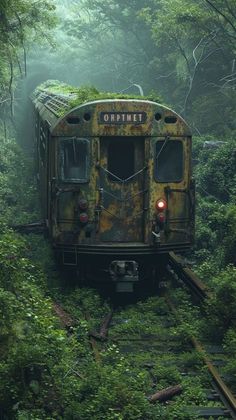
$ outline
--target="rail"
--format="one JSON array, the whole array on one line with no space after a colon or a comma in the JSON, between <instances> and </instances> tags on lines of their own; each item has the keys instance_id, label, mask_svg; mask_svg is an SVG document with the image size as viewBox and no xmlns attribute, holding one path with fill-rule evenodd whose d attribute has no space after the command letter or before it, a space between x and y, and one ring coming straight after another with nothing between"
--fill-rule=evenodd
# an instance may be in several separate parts
<instances>
[{"instance_id":1,"label":"rail","mask_svg":"<svg viewBox=\"0 0 236 420\"><path fill-rule=\"evenodd\" d=\"M188 285L193 292L201 299L203 299L211 296L210 290L207 287L190 268L186 267L186 265L183 260L174 253L170 251L169 256L169 262L168 271L174 273L178 276L184 281L186 285Z\"/></svg>"},{"instance_id":2,"label":"rail","mask_svg":"<svg viewBox=\"0 0 236 420\"><path fill-rule=\"evenodd\" d=\"M104 352L107 348L116 346L124 359L131 360L131 365L137 375L137 368L141 371L146 371L150 377L150 382L151 386L144 391L144 397L152 404L158 403L160 404L171 399L176 396L185 392L185 388L182 384L183 381L170 383L166 388L160 389L158 383L155 366L156 358L159 359L160 366L166 366L165 357L168 353L172 355L173 360L178 364L179 357L181 351L184 359L186 352L196 351L201 355L201 359L208 368L214 380L215 387L209 384L209 389L206 390L206 398L208 402L202 406L194 403L187 404L183 404L183 413L187 415L202 418L231 418L236 419L235 403L234 397L222 380L217 370L208 357L204 348L194 337L187 344L187 351L180 338L173 334L172 329L173 326L178 326L178 317L174 316L175 308L171 312L169 309L172 304L166 299L167 303L165 309L153 306L150 310L146 303L145 299L142 308L140 302L132 305L132 310L135 322L135 328L128 329L130 320L127 316L126 307L110 310L105 309L104 316L98 319L91 313L85 309L84 314L84 318L88 321L94 321L97 326L95 330L89 332L87 337L94 359L102 370L104 363ZM57 305L57 313L64 323L67 329L73 322L70 316L66 316L64 311L59 309ZM202 363L199 368L194 369L194 375L197 376L202 373ZM140 354L146 354L147 361L140 365ZM86 371L80 373L80 379L86 378ZM211 405L212 398L216 402L216 406ZM185 374L192 376L192 372L190 367L190 372ZM180 372L186 368L180 367ZM193 343L196 350L191 350L193 347ZM158 304L160 298L156 298ZM69 374L73 375L73 370Z\"/></svg>"},{"instance_id":3,"label":"rail","mask_svg":"<svg viewBox=\"0 0 236 420\"><path fill-rule=\"evenodd\" d=\"M168 272L176 278L176 276L184 282L194 293L201 301L206 298L209 298L213 295L207 287L190 268L186 267L186 266L183 260L172 252L169 255L169 263L167 267ZM219 392L222 398L222 402L226 405L230 412L233 419L236 419L236 399L233 394L229 388L222 379L218 371L211 361L204 347L195 337L190 337L193 345L201 356L210 373ZM174 305L169 301L170 308L176 313Z\"/></svg>"}]
</instances>

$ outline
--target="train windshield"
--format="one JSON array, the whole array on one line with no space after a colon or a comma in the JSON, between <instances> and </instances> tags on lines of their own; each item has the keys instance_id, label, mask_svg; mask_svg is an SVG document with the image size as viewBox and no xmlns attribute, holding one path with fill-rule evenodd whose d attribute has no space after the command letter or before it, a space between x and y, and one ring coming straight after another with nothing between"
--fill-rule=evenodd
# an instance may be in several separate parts
<instances>
[{"instance_id":1,"label":"train windshield","mask_svg":"<svg viewBox=\"0 0 236 420\"><path fill-rule=\"evenodd\" d=\"M176 140L162 140L156 142L155 174L155 180L161 182L180 182L183 177L183 142Z\"/></svg>"},{"instance_id":2,"label":"train windshield","mask_svg":"<svg viewBox=\"0 0 236 420\"><path fill-rule=\"evenodd\" d=\"M59 148L59 173L60 177L63 181L78 182L88 182L89 162L89 141L86 139L74 138L60 139Z\"/></svg>"},{"instance_id":3,"label":"train windshield","mask_svg":"<svg viewBox=\"0 0 236 420\"><path fill-rule=\"evenodd\" d=\"M107 162L109 174L108 177L111 181L120 182L126 180L134 174L135 170L135 161L134 163L135 155L135 151L134 142L123 138L118 138L112 141L108 144L107 155Z\"/></svg>"}]
</instances>

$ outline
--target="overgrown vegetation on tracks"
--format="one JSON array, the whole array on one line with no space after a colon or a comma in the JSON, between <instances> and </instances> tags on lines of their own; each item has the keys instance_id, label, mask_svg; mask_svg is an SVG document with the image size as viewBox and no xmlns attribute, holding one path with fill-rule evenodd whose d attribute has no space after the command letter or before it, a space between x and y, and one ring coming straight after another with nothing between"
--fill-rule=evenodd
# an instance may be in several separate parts
<instances>
[{"instance_id":1,"label":"overgrown vegetation on tracks","mask_svg":"<svg viewBox=\"0 0 236 420\"><path fill-rule=\"evenodd\" d=\"M75 418L79 415L81 419L150 418L166 418L166 414L180 417L185 400L180 396L173 406L150 405L146 397L151 392L150 379L142 369L133 368L132 358L124 359L117 346L108 346L102 357L102 364L98 365L93 358L88 339L88 332L99 328L98 321L109 309L93 291L88 289L77 289L64 294L62 304L76 320L76 324L69 333L64 330L54 313L50 295L62 299L61 290L52 288L58 285L58 276L53 265L50 248L43 238L33 235L24 237L9 229L9 225L33 221L39 217L37 195L31 159L26 158L13 139L7 141L0 141L1 152L0 171L0 310L0 371L1 375L0 394L1 415L19 419L64 418ZM196 267L204 280L210 280L210 285L217 292L207 306L209 332L217 331L227 350L232 354L224 370L235 375L235 316L236 282L232 256L234 252L233 232L228 228L234 225L234 219L228 215L234 214L234 185L232 181L234 143L229 143L210 153L203 148L203 139L199 139L195 148L195 156L199 161L196 171L198 186L209 193L198 193L197 243L195 253ZM126 331L130 334L140 329L151 333L150 310L155 301L144 304L140 304L136 312L128 309L121 316L131 320L117 326L117 333ZM155 373L158 379L157 386L162 388L182 380L170 356L163 358L156 358ZM201 323L192 322L196 317L191 306L186 304L180 311L182 322L175 332L184 340L197 328L201 328ZM225 200L221 197L221 226L218 216L219 212L218 193L212 186L212 172L216 167L216 160L220 173L229 174L222 181L222 188L228 195ZM201 383L185 383L186 398L194 395L200 401L204 399ZM187 351L184 357L184 365L198 363ZM140 355L140 365L152 356L152 352ZM84 310L93 314L89 321L84 318ZM161 309L161 299L154 303ZM208 249L218 255L216 260ZM207 218L203 209L208 209ZM209 235L203 235L204 228Z\"/></svg>"},{"instance_id":2,"label":"overgrown vegetation on tracks","mask_svg":"<svg viewBox=\"0 0 236 420\"><path fill-rule=\"evenodd\" d=\"M222 143L215 142L215 138L210 137L194 138L193 156L196 163L194 172L196 183L197 212L196 217L196 242L193 257L195 261L194 269L213 292L212 296L206 304L207 323L204 320L203 336L223 345L228 354L228 362L223 370L226 375L230 374L231 383L236 387L236 309L236 270L235 266L236 262L236 175L235 171L236 165L236 143L235 138L223 139Z\"/></svg>"}]
</instances>

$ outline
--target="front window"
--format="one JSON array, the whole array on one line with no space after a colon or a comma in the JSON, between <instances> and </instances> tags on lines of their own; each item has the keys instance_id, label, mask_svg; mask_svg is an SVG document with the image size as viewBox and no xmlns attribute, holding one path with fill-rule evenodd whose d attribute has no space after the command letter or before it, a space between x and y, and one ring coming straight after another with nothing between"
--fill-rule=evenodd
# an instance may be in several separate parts
<instances>
[{"instance_id":1,"label":"front window","mask_svg":"<svg viewBox=\"0 0 236 420\"><path fill-rule=\"evenodd\" d=\"M126 180L134 174L135 170L135 151L134 142L129 140L126 138L113 139L109 144L108 147L108 156L107 160L108 164L108 170L110 173L108 177L112 181L121 182Z\"/></svg>"},{"instance_id":2,"label":"front window","mask_svg":"<svg viewBox=\"0 0 236 420\"><path fill-rule=\"evenodd\" d=\"M166 140L156 141L155 162L155 180L161 182L178 182L182 180L183 176L183 145L182 141L165 139Z\"/></svg>"},{"instance_id":3,"label":"front window","mask_svg":"<svg viewBox=\"0 0 236 420\"><path fill-rule=\"evenodd\" d=\"M59 154L60 155L59 162L59 171L60 177L63 181L80 182L88 182L89 160L89 142L87 139L79 138L75 138L60 139Z\"/></svg>"}]
</instances>

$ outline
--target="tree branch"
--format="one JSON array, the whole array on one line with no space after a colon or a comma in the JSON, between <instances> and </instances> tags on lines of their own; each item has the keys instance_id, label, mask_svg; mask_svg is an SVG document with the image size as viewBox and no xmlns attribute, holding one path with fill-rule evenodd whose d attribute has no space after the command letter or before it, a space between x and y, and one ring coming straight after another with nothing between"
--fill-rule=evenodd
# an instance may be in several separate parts
<instances>
[{"instance_id":1,"label":"tree branch","mask_svg":"<svg viewBox=\"0 0 236 420\"><path fill-rule=\"evenodd\" d=\"M24 34L23 29L22 22L18 13L15 10L15 16L16 16L19 23L20 31L20 36L21 44L23 49L24 59L24 70L25 78L27 75L27 68L26 55L26 51L24 41Z\"/></svg>"},{"instance_id":2,"label":"tree branch","mask_svg":"<svg viewBox=\"0 0 236 420\"><path fill-rule=\"evenodd\" d=\"M8 89L10 96L10 105L11 115L13 118L14 112L13 111L14 96L12 87L14 75L14 68L11 54L9 50L8 49L9 54L9 58L10 74L9 84Z\"/></svg>"},{"instance_id":3,"label":"tree branch","mask_svg":"<svg viewBox=\"0 0 236 420\"><path fill-rule=\"evenodd\" d=\"M190 76L191 74L191 69L189 61L185 52L178 39L176 38L174 38L175 41L178 47L186 62L187 67L189 74Z\"/></svg>"},{"instance_id":4,"label":"tree branch","mask_svg":"<svg viewBox=\"0 0 236 420\"><path fill-rule=\"evenodd\" d=\"M228 2L228 0L225 0L225 2L229 11L236 20L236 13L234 13L234 12L230 6Z\"/></svg>"},{"instance_id":5,"label":"tree branch","mask_svg":"<svg viewBox=\"0 0 236 420\"><path fill-rule=\"evenodd\" d=\"M215 12L216 12L225 19L225 21L229 23L229 24L232 28L234 31L235 32L236 32L236 28L229 18L221 11L213 4L212 3L210 0L205 0L209 6L215 10Z\"/></svg>"}]
</instances>

